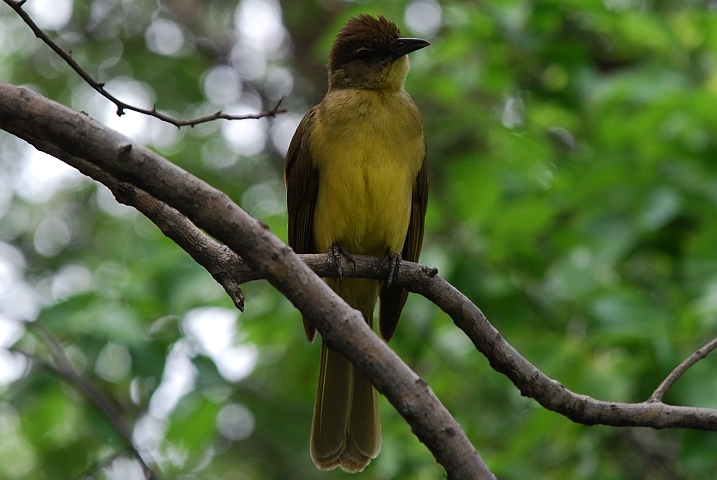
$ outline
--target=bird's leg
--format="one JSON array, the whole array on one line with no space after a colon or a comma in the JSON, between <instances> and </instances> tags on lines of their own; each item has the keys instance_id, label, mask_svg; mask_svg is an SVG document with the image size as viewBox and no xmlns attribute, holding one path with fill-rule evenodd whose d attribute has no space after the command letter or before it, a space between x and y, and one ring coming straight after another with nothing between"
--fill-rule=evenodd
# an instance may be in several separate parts
<instances>
[{"instance_id":1,"label":"bird's leg","mask_svg":"<svg viewBox=\"0 0 717 480\"><path fill-rule=\"evenodd\" d=\"M386 288L390 287L394 280L398 280L400 273L400 266L402 259L400 254L393 253L388 249L382 261L382 265L388 264L389 272L386 280L385 287Z\"/></svg>"},{"instance_id":2,"label":"bird's leg","mask_svg":"<svg viewBox=\"0 0 717 480\"><path fill-rule=\"evenodd\" d=\"M342 246L335 241L330 248L328 254L328 259L329 263L334 265L337 274L341 283L343 273L342 262L341 257L343 256L352 263L355 268L356 264L355 261L349 252Z\"/></svg>"}]
</instances>

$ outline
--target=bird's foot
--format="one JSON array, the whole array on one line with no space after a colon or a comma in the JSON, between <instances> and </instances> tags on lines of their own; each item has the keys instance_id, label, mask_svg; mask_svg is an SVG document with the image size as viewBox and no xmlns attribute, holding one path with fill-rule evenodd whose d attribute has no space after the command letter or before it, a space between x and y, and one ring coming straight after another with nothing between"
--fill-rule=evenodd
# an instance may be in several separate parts
<instances>
[{"instance_id":1,"label":"bird's foot","mask_svg":"<svg viewBox=\"0 0 717 480\"><path fill-rule=\"evenodd\" d=\"M328 254L328 259L329 263L333 265L341 283L342 280L343 272L342 261L341 257L343 256L352 263L355 268L356 264L352 256L344 247L339 244L335 242L330 248Z\"/></svg>"},{"instance_id":2,"label":"bird's foot","mask_svg":"<svg viewBox=\"0 0 717 480\"><path fill-rule=\"evenodd\" d=\"M382 261L382 266L388 263L388 274L385 285L385 289L391 286L394 280L398 280L400 273L400 265L402 260L401 255L392 252L388 250Z\"/></svg>"}]
</instances>

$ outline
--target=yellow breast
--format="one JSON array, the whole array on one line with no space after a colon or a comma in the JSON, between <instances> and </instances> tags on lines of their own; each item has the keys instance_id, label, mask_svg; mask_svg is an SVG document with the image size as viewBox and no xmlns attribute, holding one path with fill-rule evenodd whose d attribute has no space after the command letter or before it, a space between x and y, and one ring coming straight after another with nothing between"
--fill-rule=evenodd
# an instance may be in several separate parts
<instances>
[{"instance_id":1,"label":"yellow breast","mask_svg":"<svg viewBox=\"0 0 717 480\"><path fill-rule=\"evenodd\" d=\"M320 105L309 142L312 157L319 174L319 186L314 219L314 234L318 251L327 251L333 242L337 242L352 253L382 256L388 249L395 253L401 252L409 224L413 184L426 156L420 114L409 96L403 91L387 93L365 90L341 90L329 94Z\"/></svg>"}]
</instances>

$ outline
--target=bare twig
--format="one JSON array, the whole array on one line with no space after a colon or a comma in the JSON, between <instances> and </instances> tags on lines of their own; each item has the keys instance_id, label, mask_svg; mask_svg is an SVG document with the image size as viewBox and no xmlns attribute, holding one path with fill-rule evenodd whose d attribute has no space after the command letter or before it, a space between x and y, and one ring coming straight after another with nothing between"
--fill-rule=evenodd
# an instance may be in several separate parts
<instances>
[{"instance_id":1,"label":"bare twig","mask_svg":"<svg viewBox=\"0 0 717 480\"><path fill-rule=\"evenodd\" d=\"M665 394L683 374L699 361L706 357L710 353L717 348L717 337L696 351L686 359L671 372L652 394L646 402L662 402L662 399Z\"/></svg>"},{"instance_id":2,"label":"bare twig","mask_svg":"<svg viewBox=\"0 0 717 480\"><path fill-rule=\"evenodd\" d=\"M86 471L79 475L75 480L91 480L97 478L96 473L102 470L110 465L117 459L122 457L126 455L126 452L119 451L121 452L115 452L114 454L94 463L88 467Z\"/></svg>"},{"instance_id":3,"label":"bare twig","mask_svg":"<svg viewBox=\"0 0 717 480\"><path fill-rule=\"evenodd\" d=\"M162 232L180 246L199 264L204 267L221 286L232 300L237 309L244 311L244 295L239 286L247 276L256 275L232 250L210 238L176 210L129 183L118 180L103 170L82 158L69 154L47 142L38 141L44 151L74 167L84 174L107 186L119 202L136 208L160 228Z\"/></svg>"},{"instance_id":4,"label":"bare twig","mask_svg":"<svg viewBox=\"0 0 717 480\"><path fill-rule=\"evenodd\" d=\"M156 224L165 235L173 240L190 255L199 264L204 267L223 288L233 302L237 309L244 312L244 294L239 286L241 282L237 281L241 276L241 272L235 271L234 267L243 263L238 255L226 246L220 244L206 235L186 218L173 208L157 200L142 190L138 189L127 183L108 180L105 184L112 190L118 201L134 206Z\"/></svg>"},{"instance_id":5,"label":"bare twig","mask_svg":"<svg viewBox=\"0 0 717 480\"><path fill-rule=\"evenodd\" d=\"M158 480L158 476L144 460L132 441L132 433L131 429L124 419L121 411L114 402L84 379L76 372L67 358L62 348L52 334L36 322L25 324L35 331L48 347L53 360L54 366L40 357L19 349L11 348L10 351L17 352L43 368L52 372L64 379L88 399L93 406L104 415L113 427L120 435L126 446L140 464L149 480Z\"/></svg>"},{"instance_id":6,"label":"bare twig","mask_svg":"<svg viewBox=\"0 0 717 480\"><path fill-rule=\"evenodd\" d=\"M139 108L123 102L105 90L105 84L94 80L72 57L71 52L67 52L48 37L22 8L27 0L2 0L15 11L30 28L34 34L50 47L58 55L91 87L101 95L116 105L118 116L124 115L126 109L159 119L178 127L187 126L194 126L220 119L231 120L237 120L258 119L266 117L273 117L286 112L286 108L280 108L283 96L272 109L255 114L237 115L231 115L218 111L212 114L189 120L180 120L156 111L156 104L150 109Z\"/></svg>"}]
</instances>

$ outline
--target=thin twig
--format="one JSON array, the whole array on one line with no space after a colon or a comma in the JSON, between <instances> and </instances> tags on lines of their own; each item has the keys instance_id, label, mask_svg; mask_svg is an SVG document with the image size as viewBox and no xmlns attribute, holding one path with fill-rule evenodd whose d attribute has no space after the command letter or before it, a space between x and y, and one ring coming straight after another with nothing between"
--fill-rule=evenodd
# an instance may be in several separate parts
<instances>
[{"instance_id":1,"label":"thin twig","mask_svg":"<svg viewBox=\"0 0 717 480\"><path fill-rule=\"evenodd\" d=\"M118 116L124 115L125 110L133 111L149 116L154 117L178 127L187 126L193 126L221 119L230 120L237 120L258 119L266 117L274 117L287 111L285 108L279 108L284 98L283 96L272 109L255 114L231 115L218 111L212 114L189 120L180 120L156 111L156 104L150 109L139 108L121 101L104 89L105 84L94 80L72 57L71 52L67 52L48 37L22 8L26 0L2 0L17 13L30 28L34 34L50 47L56 53L90 86L101 95L116 105Z\"/></svg>"},{"instance_id":2,"label":"thin twig","mask_svg":"<svg viewBox=\"0 0 717 480\"><path fill-rule=\"evenodd\" d=\"M139 462L149 480L158 480L158 476L144 460L132 441L132 433L131 429L124 419L120 410L112 400L94 387L77 373L74 369L59 343L50 332L38 322L25 324L36 332L48 347L53 360L54 366L38 356L19 349L11 348L10 351L17 352L42 367L53 372L67 381L86 397L109 421L122 438L125 444Z\"/></svg>"},{"instance_id":3,"label":"thin twig","mask_svg":"<svg viewBox=\"0 0 717 480\"><path fill-rule=\"evenodd\" d=\"M717 338L715 338L696 351L686 359L671 372L652 394L646 402L662 402L662 398L666 393L682 375L686 372L695 364L706 357L710 353L717 348Z\"/></svg>"},{"instance_id":4,"label":"thin twig","mask_svg":"<svg viewBox=\"0 0 717 480\"><path fill-rule=\"evenodd\" d=\"M243 312L245 297L239 285L252 280L256 273L247 266L236 253L209 237L177 210L156 199L143 190L130 183L119 180L81 157L72 155L48 142L42 142L42 150L59 159L86 175L109 188L118 202L136 208L160 228L163 233L183 249L200 265L204 267L223 288L238 309Z\"/></svg>"},{"instance_id":5,"label":"thin twig","mask_svg":"<svg viewBox=\"0 0 717 480\"><path fill-rule=\"evenodd\" d=\"M102 470L112 464L115 460L124 456L126 452L120 451L108 457L94 463L88 467L86 471L76 478L76 480L91 480L96 478L96 473Z\"/></svg>"}]
</instances>

